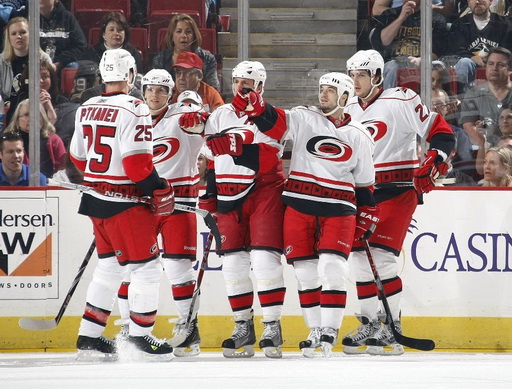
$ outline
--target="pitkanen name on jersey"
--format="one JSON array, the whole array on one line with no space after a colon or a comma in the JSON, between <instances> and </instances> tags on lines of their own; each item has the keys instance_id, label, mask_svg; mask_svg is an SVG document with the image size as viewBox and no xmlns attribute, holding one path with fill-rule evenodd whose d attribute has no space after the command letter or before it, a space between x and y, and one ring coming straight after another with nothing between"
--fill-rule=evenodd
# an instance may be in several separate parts
<instances>
[{"instance_id":1,"label":"pitkanen name on jersey","mask_svg":"<svg viewBox=\"0 0 512 389\"><path fill-rule=\"evenodd\" d=\"M10 214L8 213L4 214L4 210L0 209L0 227L44 227L53 225L53 219L52 215L48 214Z\"/></svg>"},{"instance_id":2,"label":"pitkanen name on jersey","mask_svg":"<svg viewBox=\"0 0 512 389\"><path fill-rule=\"evenodd\" d=\"M115 122L119 113L119 110L115 108L96 107L92 106L93 107L85 107L81 109L80 121L88 120L88 121L92 120L97 121L111 122Z\"/></svg>"}]
</instances>

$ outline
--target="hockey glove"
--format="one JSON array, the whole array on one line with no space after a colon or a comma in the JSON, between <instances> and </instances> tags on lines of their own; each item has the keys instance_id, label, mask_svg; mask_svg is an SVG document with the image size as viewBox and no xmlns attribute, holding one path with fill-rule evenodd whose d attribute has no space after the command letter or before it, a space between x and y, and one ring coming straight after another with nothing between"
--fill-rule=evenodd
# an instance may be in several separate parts
<instances>
[{"instance_id":1,"label":"hockey glove","mask_svg":"<svg viewBox=\"0 0 512 389\"><path fill-rule=\"evenodd\" d=\"M242 153L242 146L243 140L241 135L233 133L220 133L208 137L206 141L206 145L212 152L213 156L223 155L227 155L240 156Z\"/></svg>"},{"instance_id":2,"label":"hockey glove","mask_svg":"<svg viewBox=\"0 0 512 389\"><path fill-rule=\"evenodd\" d=\"M204 130L204 126L210 114L206 112L201 113L199 112L189 112L181 115L179 121L179 125L181 129L187 133L194 134L202 134Z\"/></svg>"},{"instance_id":3,"label":"hockey glove","mask_svg":"<svg viewBox=\"0 0 512 389\"><path fill-rule=\"evenodd\" d=\"M207 211L211 213L216 213L217 211L217 198L213 196L211 197L207 194L200 196L199 199L198 204L199 208Z\"/></svg>"},{"instance_id":4,"label":"hockey glove","mask_svg":"<svg viewBox=\"0 0 512 389\"><path fill-rule=\"evenodd\" d=\"M356 223L356 227L354 239L357 240L366 240L371 236L374 231L379 220L378 216L380 212L379 206L361 206L357 208Z\"/></svg>"},{"instance_id":5,"label":"hockey glove","mask_svg":"<svg viewBox=\"0 0 512 389\"><path fill-rule=\"evenodd\" d=\"M155 215L160 216L170 215L173 212L175 199L174 198L174 192L172 186L168 185L165 189L158 189L153 192L153 196L151 200L151 210Z\"/></svg>"},{"instance_id":6,"label":"hockey glove","mask_svg":"<svg viewBox=\"0 0 512 389\"><path fill-rule=\"evenodd\" d=\"M231 103L237 113L244 112L249 118L260 116L265 110L266 103L265 102L260 94L248 88L245 88L239 91Z\"/></svg>"},{"instance_id":7,"label":"hockey glove","mask_svg":"<svg viewBox=\"0 0 512 389\"><path fill-rule=\"evenodd\" d=\"M449 165L444 162L436 162L437 159L442 159L437 150L428 150L426 156L426 158L421 167L417 169L414 175L414 186L419 194L426 193L430 192L435 186L435 180L441 176L445 175L449 169Z\"/></svg>"}]
</instances>

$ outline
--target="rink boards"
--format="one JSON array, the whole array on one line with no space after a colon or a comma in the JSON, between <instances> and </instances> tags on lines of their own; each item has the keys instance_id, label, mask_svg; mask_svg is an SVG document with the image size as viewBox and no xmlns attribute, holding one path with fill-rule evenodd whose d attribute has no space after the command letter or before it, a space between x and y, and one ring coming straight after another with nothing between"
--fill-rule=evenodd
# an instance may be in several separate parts
<instances>
[{"instance_id":1,"label":"rink boards","mask_svg":"<svg viewBox=\"0 0 512 389\"><path fill-rule=\"evenodd\" d=\"M417 208L399 260L399 271L404 283L402 303L403 329L408 336L430 338L436 341L438 349L512 351L512 274L512 213L511 190L450 190L442 189L425 195L425 204ZM96 260L94 255L58 327L49 331L25 331L18 326L19 317L55 317L93 238L90 220L76 213L81 193L72 190L49 189L45 190L0 190L0 350L41 349L73 349L85 299L85 294ZM220 258L212 251L203 283L199 321L203 348L218 348L222 341L231 334L233 325L222 279ZM294 349L307 334L299 306L293 269L285 264L287 293L283 310L284 348ZM167 320L176 316L168 282L163 277L160 292L160 302L155 334L161 337L169 337L173 326ZM353 278L351 275L346 316L340 333L344 334L358 325L354 315L358 308ZM198 255L200 259L208 232L199 216ZM117 330L110 320L106 335L115 335ZM261 334L261 323L256 319L256 333ZM255 312L259 316L261 312L256 301ZM112 313L117 318L117 305Z\"/></svg>"}]
</instances>

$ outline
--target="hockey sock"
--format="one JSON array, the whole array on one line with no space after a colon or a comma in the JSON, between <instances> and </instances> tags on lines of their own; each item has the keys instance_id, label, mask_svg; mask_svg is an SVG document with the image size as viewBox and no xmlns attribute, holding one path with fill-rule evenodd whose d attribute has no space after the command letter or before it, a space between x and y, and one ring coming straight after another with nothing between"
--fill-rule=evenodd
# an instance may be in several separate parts
<instances>
[{"instance_id":1,"label":"hockey sock","mask_svg":"<svg viewBox=\"0 0 512 389\"><path fill-rule=\"evenodd\" d=\"M308 328L321 327L320 297L322 288L317 273L318 258L313 260L303 260L294 262L294 269L299 288L299 301L305 322Z\"/></svg>"},{"instance_id":2,"label":"hockey sock","mask_svg":"<svg viewBox=\"0 0 512 389\"><path fill-rule=\"evenodd\" d=\"M322 284L322 291L320 299L321 313L322 320L321 327L330 327L336 329L340 329L344 314L346 303L346 279L348 275L348 264L346 259L338 255L322 253L319 255L318 268L318 272L319 278Z\"/></svg>"},{"instance_id":3,"label":"hockey sock","mask_svg":"<svg viewBox=\"0 0 512 389\"><path fill-rule=\"evenodd\" d=\"M193 269L191 260L182 258L164 258L164 271L171 285L172 295L177 308L178 314L180 318L186 318L190 307L192 297L195 287L195 282Z\"/></svg>"},{"instance_id":4,"label":"hockey sock","mask_svg":"<svg viewBox=\"0 0 512 389\"><path fill-rule=\"evenodd\" d=\"M253 285L249 276L251 263L249 253L244 252L224 254L222 257L223 262L222 271L225 282L226 290L231 308L236 316L246 316L251 314L254 298Z\"/></svg>"}]
</instances>

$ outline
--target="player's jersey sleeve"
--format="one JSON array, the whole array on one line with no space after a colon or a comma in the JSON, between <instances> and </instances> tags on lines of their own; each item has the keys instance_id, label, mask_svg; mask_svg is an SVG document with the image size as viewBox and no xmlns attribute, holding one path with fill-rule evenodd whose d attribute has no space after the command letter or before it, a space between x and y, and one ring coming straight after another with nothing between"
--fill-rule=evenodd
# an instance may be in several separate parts
<instances>
[{"instance_id":1,"label":"player's jersey sleeve","mask_svg":"<svg viewBox=\"0 0 512 389\"><path fill-rule=\"evenodd\" d=\"M353 171L354 181L356 187L367 187L373 185L375 181L375 171L373 157L375 146L374 142L370 134L362 124L352 121L350 124L358 129L357 134L357 143L355 142L358 152L357 163Z\"/></svg>"}]
</instances>

